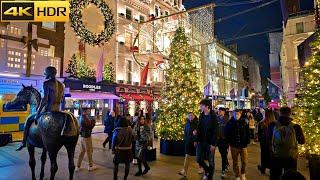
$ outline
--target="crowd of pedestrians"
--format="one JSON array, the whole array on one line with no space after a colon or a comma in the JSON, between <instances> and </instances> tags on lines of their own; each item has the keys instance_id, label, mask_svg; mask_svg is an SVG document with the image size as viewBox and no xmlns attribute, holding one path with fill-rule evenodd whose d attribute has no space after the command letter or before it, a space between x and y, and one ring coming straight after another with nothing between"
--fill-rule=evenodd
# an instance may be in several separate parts
<instances>
[{"instance_id":1,"label":"crowd of pedestrians","mask_svg":"<svg viewBox=\"0 0 320 180\"><path fill-rule=\"evenodd\" d=\"M228 153L231 156L233 173L236 180L246 180L246 170L249 156L247 148L249 144L254 144L259 141L261 154L260 163L257 167L261 174L265 174L267 169L270 171L270 180L284 180L289 178L296 177L300 179L305 179L297 170L298 148L298 144L305 144L305 139L302 130L300 126L292 122L290 107L282 107L279 111L268 109L256 108L252 110L244 109L243 110L237 109L231 111L225 108L213 109L212 102L208 99L203 99L200 103L201 112L198 117L194 112L188 112L184 129L185 155L183 167L179 174L184 177L188 177L189 172L193 170L188 167L194 156L196 156L196 161L199 166L198 172L203 174L202 180L213 180L215 169L215 151L218 150L221 157L221 179L225 178L230 166L228 159ZM105 149L107 144L114 155L114 179L118 179L118 172L119 164L125 164L125 172L124 179L128 178L131 163L138 164L135 176L141 176L148 173L150 169L146 156L148 149L152 144L155 131L153 124L156 118L154 113L150 119L143 112L135 113L133 117L128 114L116 117L115 113L110 111L104 121L106 138L102 145ZM92 146L91 132L95 125L95 121L89 117L90 112L88 108L83 108L80 120L80 153L77 164L76 171L80 170L83 157L87 153L89 164L88 170L91 171L96 169L93 163L92 156L93 151Z\"/></svg>"}]
</instances>

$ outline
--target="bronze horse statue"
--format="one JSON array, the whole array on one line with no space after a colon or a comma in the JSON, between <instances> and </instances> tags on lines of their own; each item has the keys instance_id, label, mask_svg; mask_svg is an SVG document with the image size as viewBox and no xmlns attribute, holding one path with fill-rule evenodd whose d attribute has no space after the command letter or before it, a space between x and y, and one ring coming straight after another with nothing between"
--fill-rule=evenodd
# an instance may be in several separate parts
<instances>
[{"instance_id":1,"label":"bronze horse statue","mask_svg":"<svg viewBox=\"0 0 320 180\"><path fill-rule=\"evenodd\" d=\"M35 147L43 149L41 157L41 166L40 179L44 179L44 168L48 151L49 159L50 157L51 167L50 180L54 180L56 173L58 169L57 162L57 155L62 146L66 148L68 156L69 164L68 163L69 171L69 179L72 180L75 168L74 159L74 155L79 135L79 125L77 120L72 113L64 112L47 112L49 113L44 113L38 118L37 123L32 124L29 130L29 135L27 139L27 146L29 154L29 165L31 169L32 175L32 179L35 180L36 179L35 172L35 167L36 163L35 158ZM5 108L8 109L12 109L19 106L27 106L29 103L32 114L27 118L35 118L36 114L36 110L41 100L41 95L36 89L31 86L23 86L22 90L18 93L13 101L6 103Z\"/></svg>"}]
</instances>

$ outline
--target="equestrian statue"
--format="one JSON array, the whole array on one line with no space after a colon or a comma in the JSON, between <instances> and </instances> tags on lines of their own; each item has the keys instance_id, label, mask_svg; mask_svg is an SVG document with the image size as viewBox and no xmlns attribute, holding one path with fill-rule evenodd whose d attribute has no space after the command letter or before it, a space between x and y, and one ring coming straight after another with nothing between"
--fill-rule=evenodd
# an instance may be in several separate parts
<instances>
[{"instance_id":1,"label":"equestrian statue","mask_svg":"<svg viewBox=\"0 0 320 180\"><path fill-rule=\"evenodd\" d=\"M68 112L64 112L60 111L61 107L61 102L63 101L64 91L64 85L56 79L57 71L55 67L50 66L45 69L44 75L46 79L43 84L43 93L44 95L42 99L40 94L36 89L31 86L23 86L22 90L18 93L13 101L9 102L5 105L5 109L11 109L18 106L25 106L29 104L32 113L26 120L23 140L17 150L18 151L22 150L26 146L30 155L29 164L32 174L32 179L36 180L35 171L35 147L41 148L43 149L41 157L41 168L40 179L44 179L44 167L48 151L51 164L50 180L54 180L58 168L57 163L57 155L62 146L66 147L69 163L69 179L72 180L75 168L74 157L75 150L79 135L79 127L78 122L74 115Z\"/></svg>"}]
</instances>

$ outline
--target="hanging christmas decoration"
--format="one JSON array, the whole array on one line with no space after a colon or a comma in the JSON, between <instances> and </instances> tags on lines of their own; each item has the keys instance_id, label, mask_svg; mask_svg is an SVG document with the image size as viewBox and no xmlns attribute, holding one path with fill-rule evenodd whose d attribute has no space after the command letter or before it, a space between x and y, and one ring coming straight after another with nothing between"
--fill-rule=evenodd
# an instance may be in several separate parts
<instances>
[{"instance_id":1,"label":"hanging christmas decoration","mask_svg":"<svg viewBox=\"0 0 320 180\"><path fill-rule=\"evenodd\" d=\"M102 0L71 0L70 3L70 16L71 26L79 37L85 42L89 44L94 46L98 46L109 40L114 33L115 31L115 25L112 12L111 10L106 3ZM88 30L84 25L82 19L82 11L86 6L90 4L91 3L98 7L101 11L103 15L105 20L104 23L104 29L101 33L97 34L94 33Z\"/></svg>"}]
</instances>

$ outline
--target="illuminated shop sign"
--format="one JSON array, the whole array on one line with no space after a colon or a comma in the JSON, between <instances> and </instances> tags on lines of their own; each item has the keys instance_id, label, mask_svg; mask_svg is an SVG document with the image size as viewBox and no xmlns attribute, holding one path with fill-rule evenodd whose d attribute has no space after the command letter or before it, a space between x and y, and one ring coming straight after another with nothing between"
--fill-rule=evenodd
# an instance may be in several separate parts
<instances>
[{"instance_id":1,"label":"illuminated shop sign","mask_svg":"<svg viewBox=\"0 0 320 180\"><path fill-rule=\"evenodd\" d=\"M101 86L99 85L93 85L87 84L83 84L83 89L89 89L89 91L92 91L101 90Z\"/></svg>"}]
</instances>

